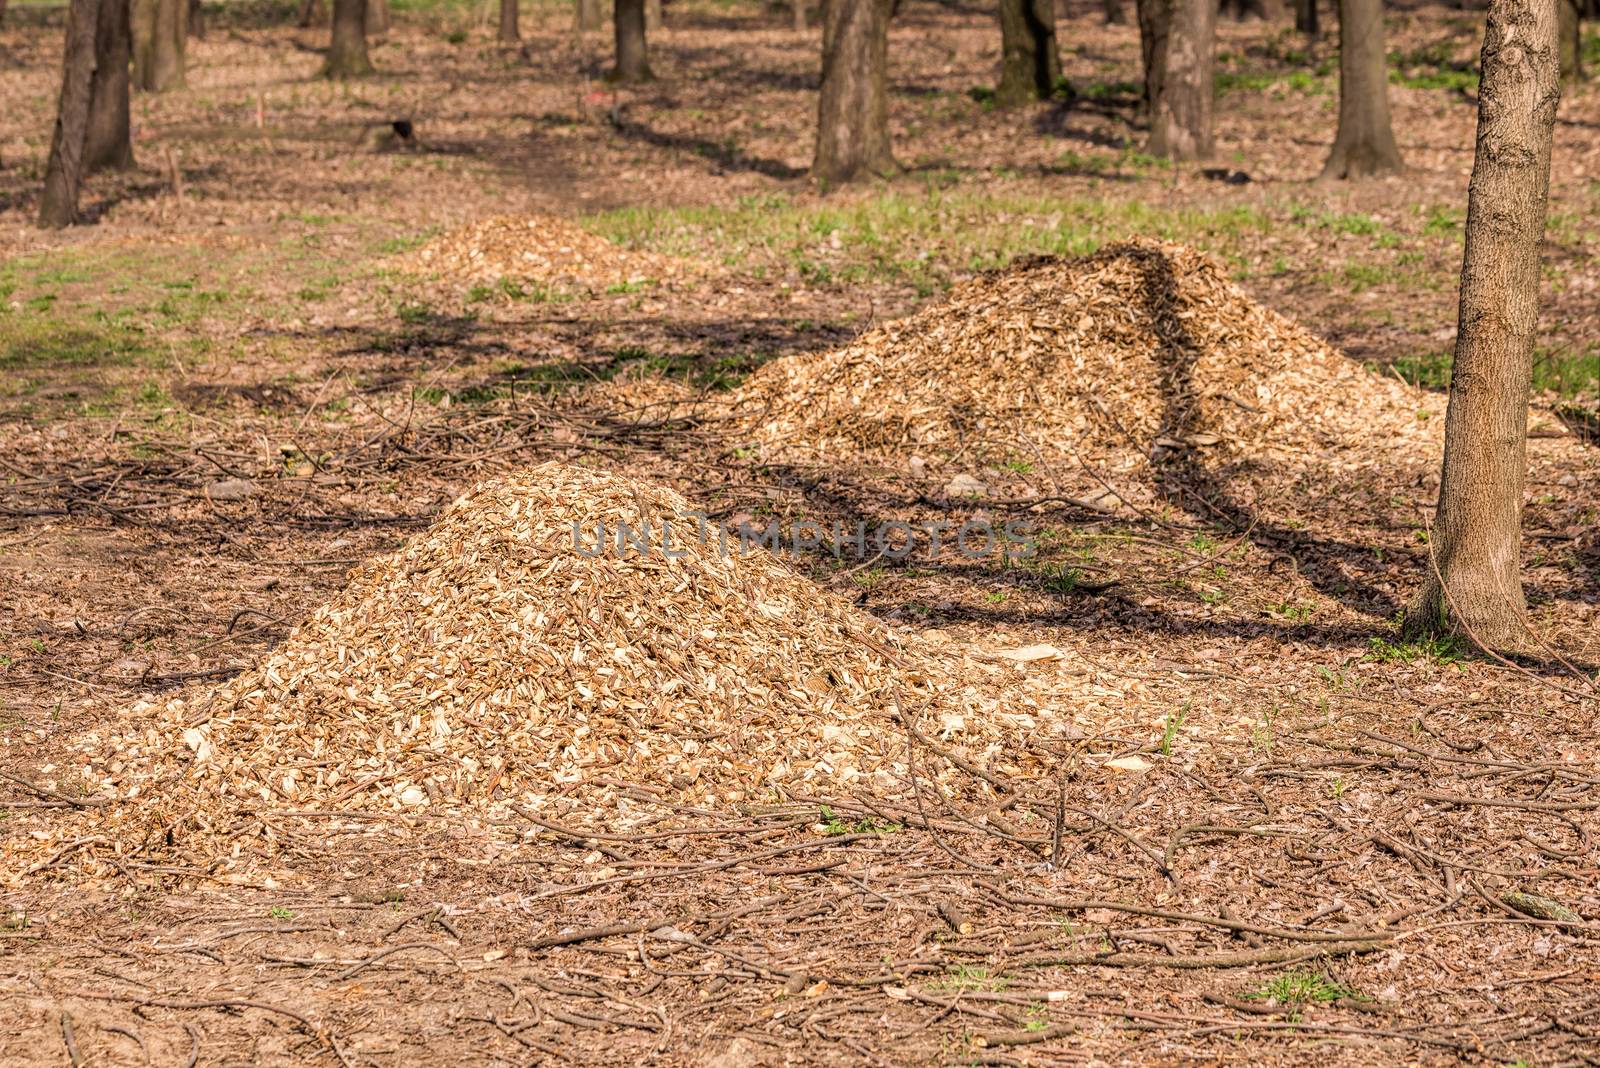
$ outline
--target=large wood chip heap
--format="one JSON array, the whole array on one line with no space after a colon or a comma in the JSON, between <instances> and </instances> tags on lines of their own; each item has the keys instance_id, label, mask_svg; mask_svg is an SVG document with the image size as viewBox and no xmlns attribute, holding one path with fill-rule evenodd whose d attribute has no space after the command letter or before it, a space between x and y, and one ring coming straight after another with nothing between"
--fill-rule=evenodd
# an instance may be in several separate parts
<instances>
[{"instance_id":1,"label":"large wood chip heap","mask_svg":"<svg viewBox=\"0 0 1600 1068\"><path fill-rule=\"evenodd\" d=\"M815 793L855 789L890 797L908 788L906 715L935 751L962 750L976 765L998 760L1007 735L1041 726L1038 703L999 679L999 669L893 630L797 574L759 545L742 554L709 523L703 539L686 501L671 490L554 462L482 484L451 505L434 525L397 551L354 569L347 588L309 617L265 662L208 696L136 711L110 736L88 741L83 776L100 794L135 803L134 823L146 828L182 823L221 840L232 816L256 808L384 811L540 809L561 796L616 817L620 793L710 804L775 798L782 788ZM945 776L952 797L983 786L926 752L925 781ZM663 553L662 519L672 520L671 552ZM625 521L632 533L619 551L617 530ZM603 522L610 548L597 551Z\"/></svg>"},{"instance_id":2,"label":"large wood chip heap","mask_svg":"<svg viewBox=\"0 0 1600 1068\"><path fill-rule=\"evenodd\" d=\"M1094 486L1085 468L1116 475L1144 473L1152 459L1197 453L1208 464L1242 457L1282 472L1314 457L1318 466L1389 464L1410 455L1432 466L1443 421L1418 412L1443 405L1404 384L1369 373L1298 325L1249 299L1213 258L1180 245L1137 240L1080 259L1038 258L965 282L945 301L908 318L874 328L840 350L776 360L753 375L736 400L744 434L763 445L766 458L824 465L865 460L904 470L908 456L918 456L930 471L1047 464L1064 485Z\"/></svg>"},{"instance_id":3,"label":"large wood chip heap","mask_svg":"<svg viewBox=\"0 0 1600 1068\"><path fill-rule=\"evenodd\" d=\"M664 255L620 247L565 220L547 215L493 217L435 238L401 259L401 268L442 275L457 282L499 284L502 280L561 288L570 287L596 290L676 279L687 271L683 262Z\"/></svg>"}]
</instances>

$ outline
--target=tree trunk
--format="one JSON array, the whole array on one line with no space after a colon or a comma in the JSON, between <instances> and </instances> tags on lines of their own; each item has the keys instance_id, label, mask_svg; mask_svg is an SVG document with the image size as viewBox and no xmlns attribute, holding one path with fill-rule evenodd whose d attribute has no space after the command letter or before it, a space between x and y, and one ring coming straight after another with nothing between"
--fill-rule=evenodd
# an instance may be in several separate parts
<instances>
[{"instance_id":1,"label":"tree trunk","mask_svg":"<svg viewBox=\"0 0 1600 1068\"><path fill-rule=\"evenodd\" d=\"M1456 346L1446 421L1443 469L1438 506L1430 538L1430 566L1421 591L1407 610L1404 629L1409 635L1462 634L1483 647L1512 650L1526 646L1526 606L1520 580L1520 545L1528 406L1541 265L1539 252L1545 225L1553 127L1559 95L1558 14L1552 0L1491 0L1482 50L1476 149L1469 191Z\"/></svg>"},{"instance_id":2,"label":"tree trunk","mask_svg":"<svg viewBox=\"0 0 1600 1068\"><path fill-rule=\"evenodd\" d=\"M205 35L204 13L201 0L187 0L186 19L186 35L197 39L203 39Z\"/></svg>"},{"instance_id":3,"label":"tree trunk","mask_svg":"<svg viewBox=\"0 0 1600 1068\"><path fill-rule=\"evenodd\" d=\"M1338 180L1397 172L1403 167L1392 129L1387 98L1387 75L1382 0L1340 0L1340 86L1338 132L1319 180Z\"/></svg>"},{"instance_id":4,"label":"tree trunk","mask_svg":"<svg viewBox=\"0 0 1600 1068\"><path fill-rule=\"evenodd\" d=\"M88 121L92 80L96 61L96 39L100 0L72 0L68 13L62 67L62 84L38 218L39 225L44 228L61 228L72 224L78 220L78 202L82 173L82 157Z\"/></svg>"},{"instance_id":5,"label":"tree trunk","mask_svg":"<svg viewBox=\"0 0 1600 1068\"><path fill-rule=\"evenodd\" d=\"M325 21L328 16L324 0L303 0L298 17L297 24L300 28L309 28Z\"/></svg>"},{"instance_id":6,"label":"tree trunk","mask_svg":"<svg viewBox=\"0 0 1600 1068\"><path fill-rule=\"evenodd\" d=\"M575 28L579 33L594 32L601 28L601 12L599 0L576 0L575 9Z\"/></svg>"},{"instance_id":7,"label":"tree trunk","mask_svg":"<svg viewBox=\"0 0 1600 1068\"><path fill-rule=\"evenodd\" d=\"M890 145L887 118L887 63L888 29L894 0L824 0L821 84L813 174L826 183L847 182L869 174L887 174L896 168Z\"/></svg>"},{"instance_id":8,"label":"tree trunk","mask_svg":"<svg viewBox=\"0 0 1600 1068\"><path fill-rule=\"evenodd\" d=\"M1282 0L1222 0L1220 8L1222 14L1236 21L1264 21L1269 22L1276 21L1282 17L1284 9Z\"/></svg>"},{"instance_id":9,"label":"tree trunk","mask_svg":"<svg viewBox=\"0 0 1600 1068\"><path fill-rule=\"evenodd\" d=\"M364 15L364 27L367 38L382 37L388 34L392 27L392 20L388 0L367 0Z\"/></svg>"},{"instance_id":10,"label":"tree trunk","mask_svg":"<svg viewBox=\"0 0 1600 1068\"><path fill-rule=\"evenodd\" d=\"M1136 0L1136 11L1139 22L1143 80L1141 105L1147 116L1153 113L1153 103L1163 95L1171 19L1171 0Z\"/></svg>"},{"instance_id":11,"label":"tree trunk","mask_svg":"<svg viewBox=\"0 0 1600 1068\"><path fill-rule=\"evenodd\" d=\"M1160 77L1152 86L1147 72L1150 116L1150 134L1147 152L1154 156L1179 160L1210 159L1214 148L1212 127L1213 79L1216 8L1215 0L1146 0L1147 6L1166 10L1153 12L1154 20L1166 26Z\"/></svg>"},{"instance_id":12,"label":"tree trunk","mask_svg":"<svg viewBox=\"0 0 1600 1068\"><path fill-rule=\"evenodd\" d=\"M1104 22L1108 25L1126 25L1128 20L1125 0L1103 0L1102 6Z\"/></svg>"},{"instance_id":13,"label":"tree trunk","mask_svg":"<svg viewBox=\"0 0 1600 1068\"><path fill-rule=\"evenodd\" d=\"M95 41L95 70L91 81L90 102L83 154L83 166L87 174L103 169L126 170L134 166L131 142L129 97L130 93L131 32L130 0L100 0Z\"/></svg>"},{"instance_id":14,"label":"tree trunk","mask_svg":"<svg viewBox=\"0 0 1600 1068\"><path fill-rule=\"evenodd\" d=\"M498 39L503 42L515 42L520 41L519 17L519 7L518 0L500 0L499 13Z\"/></svg>"},{"instance_id":15,"label":"tree trunk","mask_svg":"<svg viewBox=\"0 0 1600 1068\"><path fill-rule=\"evenodd\" d=\"M1556 0L1559 6L1559 49L1561 76L1564 82L1575 84L1584 80L1581 17L1582 13L1579 6L1579 0Z\"/></svg>"},{"instance_id":16,"label":"tree trunk","mask_svg":"<svg viewBox=\"0 0 1600 1068\"><path fill-rule=\"evenodd\" d=\"M662 0L646 0L645 9L645 17L647 34L653 34L661 27L663 19Z\"/></svg>"},{"instance_id":17,"label":"tree trunk","mask_svg":"<svg viewBox=\"0 0 1600 1068\"><path fill-rule=\"evenodd\" d=\"M142 91L161 92L184 87L188 0L133 0L131 15L133 84Z\"/></svg>"},{"instance_id":18,"label":"tree trunk","mask_svg":"<svg viewBox=\"0 0 1600 1068\"><path fill-rule=\"evenodd\" d=\"M1320 35L1317 0L1295 0L1296 30L1312 37Z\"/></svg>"},{"instance_id":19,"label":"tree trunk","mask_svg":"<svg viewBox=\"0 0 1600 1068\"><path fill-rule=\"evenodd\" d=\"M794 32L805 33L808 29L808 16L809 0L792 0L791 6Z\"/></svg>"},{"instance_id":20,"label":"tree trunk","mask_svg":"<svg viewBox=\"0 0 1600 1068\"><path fill-rule=\"evenodd\" d=\"M646 17L644 0L616 0L614 11L616 66L611 75L611 80L618 83L629 84L651 81L653 76L648 63L646 35Z\"/></svg>"},{"instance_id":21,"label":"tree trunk","mask_svg":"<svg viewBox=\"0 0 1600 1068\"><path fill-rule=\"evenodd\" d=\"M1054 0L1001 0L999 7L1002 38L1002 73L995 100L1002 106L1014 106L1033 100L1049 99L1062 75L1056 38Z\"/></svg>"},{"instance_id":22,"label":"tree trunk","mask_svg":"<svg viewBox=\"0 0 1600 1068\"><path fill-rule=\"evenodd\" d=\"M342 78L364 76L373 70L368 54L365 33L365 16L367 0L334 0L331 38L323 73L326 78Z\"/></svg>"}]
</instances>

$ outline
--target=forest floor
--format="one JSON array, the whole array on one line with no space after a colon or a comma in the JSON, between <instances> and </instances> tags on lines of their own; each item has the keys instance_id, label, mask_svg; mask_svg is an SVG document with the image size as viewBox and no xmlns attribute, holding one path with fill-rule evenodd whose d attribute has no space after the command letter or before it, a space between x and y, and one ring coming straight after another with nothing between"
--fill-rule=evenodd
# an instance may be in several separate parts
<instances>
[{"instance_id":1,"label":"forest floor","mask_svg":"<svg viewBox=\"0 0 1600 1068\"><path fill-rule=\"evenodd\" d=\"M1217 254L1254 299L1308 326L1357 361L1425 388L1418 417L1443 418L1473 133L1479 15L1435 5L1392 10L1393 116L1408 172L1351 186L1313 184L1334 129L1337 53L1280 27L1222 24L1215 176L1140 155L1136 30L1102 25L1096 4L1069 3L1060 30L1069 96L1010 112L989 106L999 34L979 5L911 3L892 31L892 114L900 176L847 191L817 191L806 175L815 109L817 41L754 4L673 3L652 47L657 83L617 92L600 82L606 42L576 40L555 4L525 6L522 47L495 45L485 8L396 5L397 29L372 52L378 75L344 85L317 79L322 31L296 30L286 8L230 3L191 45L188 89L134 100L137 170L88 182L89 225L49 234L31 228L57 90L59 13L14 4L0 47L0 699L0 841L53 838L52 823L98 802L77 774L75 743L143 696L198 692L260 660L366 558L395 546L486 474L563 458L671 485L718 517L821 514L894 500L872 471L809 478L691 425L639 425L626 406L664 381L716 392L772 358L834 347L937 299L953 283L1027 253L1082 253L1129 235L1163 236ZM74 876L71 838L48 863L2 874L0 1063L649 1064L1452 1063L1552 1065L1600 1063L1600 767L1594 673L1600 654L1600 91L1581 87L1563 100L1556 136L1536 381L1542 433L1591 440L1572 469L1535 469L1523 569L1543 655L1509 666L1399 639L1393 619L1428 564L1425 531L1435 485L1424 479L1347 487L1379 515L1327 509L1300 530L1239 521L1180 494L1155 514L1032 510L1055 546L1034 569L810 568L812 575L875 615L977 649L1051 648L1027 669L1074 673L1098 732L1139 757L1132 773L1095 763L1062 779L1077 829L994 834L945 814L883 813L841 801L684 812L654 831L619 834L485 826L423 815L286 820L269 875L219 882L204 865L130 863L109 879ZM679 257L681 274L586 287L463 284L406 270L427 240L492 215L559 215L626 248ZM421 144L395 148L371 135L404 116Z\"/></svg>"}]
</instances>

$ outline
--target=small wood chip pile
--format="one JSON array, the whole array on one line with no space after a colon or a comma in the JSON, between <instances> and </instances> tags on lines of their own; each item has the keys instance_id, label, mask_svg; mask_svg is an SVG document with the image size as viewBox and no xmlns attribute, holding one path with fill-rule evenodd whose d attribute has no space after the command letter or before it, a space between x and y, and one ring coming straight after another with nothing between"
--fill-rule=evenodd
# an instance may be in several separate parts
<instances>
[{"instance_id":1,"label":"small wood chip pile","mask_svg":"<svg viewBox=\"0 0 1600 1068\"><path fill-rule=\"evenodd\" d=\"M934 749L980 766L1000 759L1006 737L1041 726L1043 701L1005 683L1003 669L892 629L822 589L761 547L723 549L720 527L700 525L675 491L553 462L479 485L448 508L435 525L396 551L354 569L347 587L296 629L264 663L206 696L134 710L111 736L88 741L81 776L97 794L117 798L133 834L181 821L187 836L222 842L240 810L501 811L514 804L538 811L558 797L616 817L622 793L705 804L772 799L779 787L811 792L854 789L891 797L908 788L906 716ZM944 777L949 797L983 792L983 783L926 751L916 772L926 783ZM618 550L618 529L625 521L631 532Z\"/></svg>"},{"instance_id":2,"label":"small wood chip pile","mask_svg":"<svg viewBox=\"0 0 1600 1068\"><path fill-rule=\"evenodd\" d=\"M1390 462L1397 449L1432 457L1443 419L1419 419L1419 407L1443 408L1435 398L1364 370L1294 322L1254 302L1230 280L1222 263L1182 245L1135 240L1080 259L1034 258L956 286L947 300L908 318L878 326L836 352L792 356L766 365L747 382L736 400L742 432L763 446L765 457L823 464L869 460L893 467L950 471L1046 465L1063 485L1093 486L1084 469L1135 476L1163 455L1196 452L1208 463L1238 457L1293 468L1297 458L1355 465Z\"/></svg>"},{"instance_id":3,"label":"small wood chip pile","mask_svg":"<svg viewBox=\"0 0 1600 1068\"><path fill-rule=\"evenodd\" d=\"M553 216L497 216L440 236L401 258L399 267L422 273L435 273L457 282L496 284L505 281L554 287L572 287L602 291L610 287L668 281L686 274L686 264L669 256L620 247L571 223Z\"/></svg>"}]
</instances>

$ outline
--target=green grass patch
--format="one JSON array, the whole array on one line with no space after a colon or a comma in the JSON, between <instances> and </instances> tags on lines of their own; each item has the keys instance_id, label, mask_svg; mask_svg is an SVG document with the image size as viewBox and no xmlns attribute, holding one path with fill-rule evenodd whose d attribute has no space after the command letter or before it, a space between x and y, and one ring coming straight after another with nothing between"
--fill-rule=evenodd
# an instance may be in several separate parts
<instances>
[{"instance_id":1,"label":"green grass patch","mask_svg":"<svg viewBox=\"0 0 1600 1068\"><path fill-rule=\"evenodd\" d=\"M806 285L821 286L877 281L909 283L925 294L939 290L962 275L1004 265L1019 256L1031 254L1081 255L1133 234L1153 235L1229 253L1245 235L1270 231L1274 223L1264 210L1250 206L1170 208L1090 197L1005 194L929 187L920 192L893 190L825 200L776 194L744 198L730 205L661 208L629 207L592 216L584 221L591 230L621 244L691 258L717 257L730 266L791 271Z\"/></svg>"},{"instance_id":2,"label":"green grass patch","mask_svg":"<svg viewBox=\"0 0 1600 1068\"><path fill-rule=\"evenodd\" d=\"M1591 347L1581 351L1540 345L1535 351L1532 367L1532 387L1536 393L1548 392L1568 399L1595 395L1600 390L1600 347ZM1440 349L1401 356L1386 368L1409 383L1423 388L1446 389L1450 385L1453 362L1453 349ZM1369 368L1382 372L1385 368L1369 364Z\"/></svg>"},{"instance_id":3,"label":"green grass patch","mask_svg":"<svg viewBox=\"0 0 1600 1068\"><path fill-rule=\"evenodd\" d=\"M1302 969L1289 972L1274 978L1257 989L1244 994L1242 999L1250 1001L1268 1001L1290 1008L1289 1020L1297 1020L1304 1008L1319 1004L1328 1004L1345 1000L1368 1002L1370 998L1353 988L1320 972Z\"/></svg>"},{"instance_id":4,"label":"green grass patch","mask_svg":"<svg viewBox=\"0 0 1600 1068\"><path fill-rule=\"evenodd\" d=\"M853 822L840 818L828 805L821 805L820 810L822 821L823 833L830 836L853 834L892 834L904 829L900 824L871 817L864 817Z\"/></svg>"},{"instance_id":5,"label":"green grass patch","mask_svg":"<svg viewBox=\"0 0 1600 1068\"><path fill-rule=\"evenodd\" d=\"M1393 664L1409 664L1419 662L1447 665L1458 662L1464 656L1464 648L1459 639L1453 636L1445 636L1406 643L1393 643L1381 637L1372 637L1369 642L1369 650L1362 659L1371 662Z\"/></svg>"}]
</instances>

